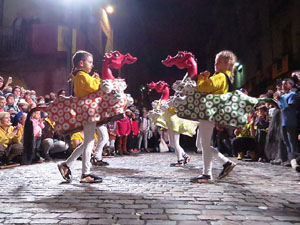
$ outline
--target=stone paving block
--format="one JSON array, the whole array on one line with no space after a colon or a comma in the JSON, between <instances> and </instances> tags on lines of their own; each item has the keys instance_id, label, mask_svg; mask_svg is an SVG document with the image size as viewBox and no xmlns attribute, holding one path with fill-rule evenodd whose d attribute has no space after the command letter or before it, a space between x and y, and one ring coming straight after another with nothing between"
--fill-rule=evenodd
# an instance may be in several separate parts
<instances>
[{"instance_id":1,"label":"stone paving block","mask_svg":"<svg viewBox=\"0 0 300 225\"><path fill-rule=\"evenodd\" d=\"M234 215L241 215L250 216L248 215L253 216L262 216L263 214L262 212L256 211L248 211L242 210L244 211L232 211L230 212Z\"/></svg>"},{"instance_id":2,"label":"stone paving block","mask_svg":"<svg viewBox=\"0 0 300 225\"><path fill-rule=\"evenodd\" d=\"M123 205L119 204L105 203L101 204L98 204L98 207L103 208L123 208Z\"/></svg>"},{"instance_id":3,"label":"stone paving block","mask_svg":"<svg viewBox=\"0 0 300 225\"><path fill-rule=\"evenodd\" d=\"M166 209L166 213L169 214L201 214L200 210L188 209Z\"/></svg>"},{"instance_id":4,"label":"stone paving block","mask_svg":"<svg viewBox=\"0 0 300 225\"><path fill-rule=\"evenodd\" d=\"M298 217L294 216L273 216L273 218L277 219L275 220L283 221L298 222L300 222L300 213L297 215L299 215Z\"/></svg>"},{"instance_id":5,"label":"stone paving block","mask_svg":"<svg viewBox=\"0 0 300 225\"><path fill-rule=\"evenodd\" d=\"M235 222L229 221L222 220L218 221L213 221L212 220L211 225L241 225L241 222Z\"/></svg>"},{"instance_id":6,"label":"stone paving block","mask_svg":"<svg viewBox=\"0 0 300 225\"><path fill-rule=\"evenodd\" d=\"M159 220L158 220L148 220L150 221L146 221L146 225L176 225L176 221Z\"/></svg>"},{"instance_id":7,"label":"stone paving block","mask_svg":"<svg viewBox=\"0 0 300 225\"><path fill-rule=\"evenodd\" d=\"M164 210L160 209L156 209L150 208L152 209L146 209L136 210L137 213L148 214L160 214L164 213Z\"/></svg>"},{"instance_id":8,"label":"stone paving block","mask_svg":"<svg viewBox=\"0 0 300 225\"><path fill-rule=\"evenodd\" d=\"M53 224L57 224L61 221L54 219L37 219L33 220L29 223L32 224L45 224L49 225L51 224L55 225Z\"/></svg>"},{"instance_id":9,"label":"stone paving block","mask_svg":"<svg viewBox=\"0 0 300 225\"><path fill-rule=\"evenodd\" d=\"M30 218L43 218L48 219L55 218L61 215L62 214L52 213L40 213L36 214Z\"/></svg>"},{"instance_id":10,"label":"stone paving block","mask_svg":"<svg viewBox=\"0 0 300 225\"><path fill-rule=\"evenodd\" d=\"M64 219L60 221L59 224L63 224L72 225L70 224L74 225L72 224L84 225L88 224L89 220L87 219Z\"/></svg>"},{"instance_id":11,"label":"stone paving block","mask_svg":"<svg viewBox=\"0 0 300 225\"><path fill-rule=\"evenodd\" d=\"M167 220L168 218L168 216L164 214L143 214L142 216L141 214L141 219L146 220L155 220L153 219L158 220Z\"/></svg>"},{"instance_id":12,"label":"stone paving block","mask_svg":"<svg viewBox=\"0 0 300 225\"><path fill-rule=\"evenodd\" d=\"M4 221L4 224L29 224L31 222L30 219L8 219Z\"/></svg>"},{"instance_id":13,"label":"stone paving block","mask_svg":"<svg viewBox=\"0 0 300 225\"><path fill-rule=\"evenodd\" d=\"M221 210L201 210L201 214L206 215L212 215L216 216L220 215L221 216L228 215L232 215L231 211Z\"/></svg>"},{"instance_id":14,"label":"stone paving block","mask_svg":"<svg viewBox=\"0 0 300 225\"><path fill-rule=\"evenodd\" d=\"M206 220L210 221L219 220L225 220L225 216L222 216L218 215L220 216L215 215L217 216L213 215L198 215L197 218L201 220Z\"/></svg>"},{"instance_id":15,"label":"stone paving block","mask_svg":"<svg viewBox=\"0 0 300 225\"><path fill-rule=\"evenodd\" d=\"M179 215L175 214L177 215L168 215L168 216L170 220L183 221L191 221L196 220L198 219L196 215Z\"/></svg>"},{"instance_id":16,"label":"stone paving block","mask_svg":"<svg viewBox=\"0 0 300 225\"><path fill-rule=\"evenodd\" d=\"M267 222L255 221L246 221L241 224L246 225L268 225L271 223Z\"/></svg>"},{"instance_id":17,"label":"stone paving block","mask_svg":"<svg viewBox=\"0 0 300 225\"><path fill-rule=\"evenodd\" d=\"M141 220L125 219L121 219L117 221L118 224L125 225L142 225L146 222L142 220Z\"/></svg>"},{"instance_id":18,"label":"stone paving block","mask_svg":"<svg viewBox=\"0 0 300 225\"><path fill-rule=\"evenodd\" d=\"M31 217L34 215L31 213L16 213L14 214L10 214L6 217L9 218L22 218L26 219Z\"/></svg>"},{"instance_id":19,"label":"stone paving block","mask_svg":"<svg viewBox=\"0 0 300 225\"><path fill-rule=\"evenodd\" d=\"M149 208L149 206L145 204L127 204L123 207L126 208L140 209L144 209Z\"/></svg>"},{"instance_id":20,"label":"stone paving block","mask_svg":"<svg viewBox=\"0 0 300 225\"><path fill-rule=\"evenodd\" d=\"M108 209L107 208L106 213L119 214L132 214L136 211L133 209L124 209L114 208L110 208L112 209Z\"/></svg>"}]
</instances>

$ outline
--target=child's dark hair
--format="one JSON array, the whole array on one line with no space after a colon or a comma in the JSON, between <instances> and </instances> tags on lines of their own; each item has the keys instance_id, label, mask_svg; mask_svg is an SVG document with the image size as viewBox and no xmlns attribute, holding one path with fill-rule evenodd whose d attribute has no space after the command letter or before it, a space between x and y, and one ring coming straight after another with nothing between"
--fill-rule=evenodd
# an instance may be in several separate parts
<instances>
[{"instance_id":1,"label":"child's dark hair","mask_svg":"<svg viewBox=\"0 0 300 225\"><path fill-rule=\"evenodd\" d=\"M92 56L92 54L88 52L83 50L80 50L78 51L73 55L72 60L72 67L73 65L71 73L74 75L77 73L77 68L78 64L81 60L85 60L87 56Z\"/></svg>"}]
</instances>

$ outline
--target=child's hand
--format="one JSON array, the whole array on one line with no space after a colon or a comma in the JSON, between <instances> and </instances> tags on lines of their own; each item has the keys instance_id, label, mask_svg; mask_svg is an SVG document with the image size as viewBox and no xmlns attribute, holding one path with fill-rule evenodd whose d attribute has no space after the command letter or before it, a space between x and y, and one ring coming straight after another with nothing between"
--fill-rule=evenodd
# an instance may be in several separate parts
<instances>
[{"instance_id":1,"label":"child's hand","mask_svg":"<svg viewBox=\"0 0 300 225\"><path fill-rule=\"evenodd\" d=\"M100 78L100 75L98 73L94 72L93 76L95 77L93 78Z\"/></svg>"},{"instance_id":2,"label":"child's hand","mask_svg":"<svg viewBox=\"0 0 300 225\"><path fill-rule=\"evenodd\" d=\"M209 71L204 71L200 73L199 76L209 77L210 73Z\"/></svg>"}]
</instances>

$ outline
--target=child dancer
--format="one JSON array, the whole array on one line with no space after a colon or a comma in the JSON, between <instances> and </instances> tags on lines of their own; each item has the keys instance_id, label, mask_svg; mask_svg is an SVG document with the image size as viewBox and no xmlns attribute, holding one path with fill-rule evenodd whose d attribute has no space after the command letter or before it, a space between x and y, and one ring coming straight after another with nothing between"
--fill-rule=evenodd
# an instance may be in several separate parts
<instances>
[{"instance_id":1,"label":"child dancer","mask_svg":"<svg viewBox=\"0 0 300 225\"><path fill-rule=\"evenodd\" d=\"M215 72L213 76L209 76L210 74L208 71L202 72L199 74L197 82L197 89L201 92L215 94L220 94L227 93L231 84L234 80L233 73L234 67L236 60L236 56L230 51L225 50L220 52L216 55L215 62ZM223 169L219 175L219 179L223 178L229 174L236 165L235 163L231 161L222 154L212 147L211 148L210 142L214 126L214 123L206 120L201 120L199 127L199 137L202 144L203 154L202 152L203 162L203 174L197 177L191 178L191 182L198 183L213 183L212 172L212 166L213 158L219 159L223 164Z\"/></svg>"},{"instance_id":2,"label":"child dancer","mask_svg":"<svg viewBox=\"0 0 300 225\"><path fill-rule=\"evenodd\" d=\"M102 178L89 173L91 165L90 162L91 154L94 144L94 135L96 127L96 122L88 122L83 126L84 132L84 139L83 143L76 148L68 159L60 164L58 164L58 168L63 178L68 181L71 181L71 172L70 167L81 154L82 156L82 173L80 183L97 183L102 182ZM93 65L93 57L91 53L84 51L79 51L74 54L72 60L73 64L72 75L72 79L74 86L74 92L76 97L80 98L98 90L101 83L101 80L96 72L91 76L88 74L92 71Z\"/></svg>"}]
</instances>

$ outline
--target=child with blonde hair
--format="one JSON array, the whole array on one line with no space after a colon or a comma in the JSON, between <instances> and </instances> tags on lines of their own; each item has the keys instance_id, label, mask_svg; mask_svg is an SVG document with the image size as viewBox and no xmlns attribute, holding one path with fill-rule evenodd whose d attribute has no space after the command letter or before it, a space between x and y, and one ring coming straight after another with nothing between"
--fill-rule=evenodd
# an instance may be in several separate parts
<instances>
[{"instance_id":1,"label":"child with blonde hair","mask_svg":"<svg viewBox=\"0 0 300 225\"><path fill-rule=\"evenodd\" d=\"M197 88L200 92L214 94L223 94L228 92L234 80L234 66L236 62L236 57L234 53L227 50L225 50L218 53L215 58L215 72L211 77L208 71L201 72L198 76L197 84ZM214 123L210 121L202 120L199 125L199 130L197 138L199 138L202 145L203 153L202 152L203 162L203 171L202 175L197 177L191 178L191 182L198 183L213 183L212 172L212 166L213 158L216 158L223 163L223 169L219 175L219 179L223 178L229 174L236 165L235 163L231 161L221 153L211 146L210 142L214 127Z\"/></svg>"}]
</instances>

